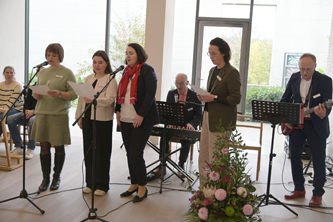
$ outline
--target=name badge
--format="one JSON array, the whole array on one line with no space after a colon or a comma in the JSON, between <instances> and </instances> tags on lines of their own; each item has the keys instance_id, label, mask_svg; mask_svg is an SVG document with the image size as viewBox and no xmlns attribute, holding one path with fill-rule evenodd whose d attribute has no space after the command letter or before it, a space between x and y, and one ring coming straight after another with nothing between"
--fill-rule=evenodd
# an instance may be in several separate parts
<instances>
[{"instance_id":1,"label":"name badge","mask_svg":"<svg viewBox=\"0 0 333 222\"><path fill-rule=\"evenodd\" d=\"M222 80L220 76L217 76L217 78L220 82Z\"/></svg>"},{"instance_id":2,"label":"name badge","mask_svg":"<svg viewBox=\"0 0 333 222\"><path fill-rule=\"evenodd\" d=\"M191 107L187 110L189 111L193 110L193 107Z\"/></svg>"},{"instance_id":3,"label":"name badge","mask_svg":"<svg viewBox=\"0 0 333 222\"><path fill-rule=\"evenodd\" d=\"M314 99L320 97L322 95L319 94L317 94L313 96Z\"/></svg>"},{"instance_id":4,"label":"name badge","mask_svg":"<svg viewBox=\"0 0 333 222\"><path fill-rule=\"evenodd\" d=\"M59 75L56 75L56 78L62 78L64 76Z\"/></svg>"}]
</instances>

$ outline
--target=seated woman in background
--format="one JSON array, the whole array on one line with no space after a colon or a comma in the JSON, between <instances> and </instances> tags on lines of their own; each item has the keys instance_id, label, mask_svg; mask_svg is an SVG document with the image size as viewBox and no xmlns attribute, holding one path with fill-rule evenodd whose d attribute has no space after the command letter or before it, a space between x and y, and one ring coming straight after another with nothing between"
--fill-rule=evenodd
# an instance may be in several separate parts
<instances>
[{"instance_id":1,"label":"seated woman in background","mask_svg":"<svg viewBox=\"0 0 333 222\"><path fill-rule=\"evenodd\" d=\"M21 91L21 85L16 81L15 80L14 75L15 77L15 72L14 68L10 66L6 66L3 71L3 74L5 78L5 81L1 82L0 85L0 109L7 111L12 105L15 101L19 95ZM19 112L22 111L23 106L22 108L23 102L21 98L20 98L9 112L7 116L7 117L14 114ZM0 112L0 119L3 117L4 113L3 111L1 114ZM2 127L0 127L0 135L2 135Z\"/></svg>"},{"instance_id":2,"label":"seated woman in background","mask_svg":"<svg viewBox=\"0 0 333 222\"><path fill-rule=\"evenodd\" d=\"M105 91L101 93L97 99L96 116L96 139L95 162L94 195L101 196L108 192L109 188L109 183L110 161L112 149L112 135L115 100L117 92L117 83L115 79L113 79L108 86ZM92 193L92 155L93 128L94 110L91 106L82 118L78 121L78 125L83 131L84 152L84 156L86 172L86 186L83 190L83 193ZM96 93L101 91L106 84L110 81L112 71L109 58L105 51L100 50L95 52L93 56L93 68L94 74L88 75L84 83L92 85ZM92 98L80 97L77 107L76 114L77 119L85 109L88 104L92 101Z\"/></svg>"}]
</instances>

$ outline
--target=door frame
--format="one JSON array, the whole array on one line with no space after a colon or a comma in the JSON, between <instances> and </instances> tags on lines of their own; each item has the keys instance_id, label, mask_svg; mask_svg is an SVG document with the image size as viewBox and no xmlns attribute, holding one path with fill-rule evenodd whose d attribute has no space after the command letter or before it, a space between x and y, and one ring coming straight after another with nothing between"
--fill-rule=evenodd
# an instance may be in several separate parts
<instances>
[{"instance_id":1,"label":"door frame","mask_svg":"<svg viewBox=\"0 0 333 222\"><path fill-rule=\"evenodd\" d=\"M245 115L245 109L246 95L248 74L249 60L250 49L251 35L252 22L253 8L254 0L251 0L250 8L250 12L249 19L231 18L202 17L198 17L199 13L200 0L197 0L196 17L195 29L194 44L193 56L192 79L191 84L198 85L201 78L201 67L203 47L203 31L205 26L226 27L242 27L243 29L242 35L241 48L240 65L239 70L241 81L241 96L242 94L240 105L239 103L237 107L237 111Z\"/></svg>"}]
</instances>

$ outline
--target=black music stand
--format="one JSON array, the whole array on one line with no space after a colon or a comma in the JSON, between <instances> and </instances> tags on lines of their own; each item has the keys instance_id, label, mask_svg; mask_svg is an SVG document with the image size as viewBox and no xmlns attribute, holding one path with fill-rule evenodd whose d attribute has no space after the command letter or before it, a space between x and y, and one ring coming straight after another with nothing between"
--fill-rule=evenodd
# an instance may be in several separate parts
<instances>
[{"instance_id":1,"label":"black music stand","mask_svg":"<svg viewBox=\"0 0 333 222\"><path fill-rule=\"evenodd\" d=\"M164 175L165 167L167 167L165 153L165 149L167 142L166 137L167 139L167 126L170 125L185 127L186 126L185 109L185 105L180 103L171 103L167 102L157 101L157 107L161 124L164 124L163 134L161 137L160 147L161 157L159 160L160 162L160 166L162 166L161 176L160 191L159 193L162 193L162 187L164 179ZM175 163L173 166L176 165ZM171 171L174 173L176 172Z\"/></svg>"},{"instance_id":2,"label":"black music stand","mask_svg":"<svg viewBox=\"0 0 333 222\"><path fill-rule=\"evenodd\" d=\"M270 194L270 187L272 166L273 158L277 155L273 151L274 138L275 132L275 128L276 124L281 123L300 124L300 117L301 105L299 104L274 102L257 100L252 100L252 112L254 120L263 120L268 121L273 124L271 125L272 129L272 133L271 148L269 158L269 167L268 174L267 189L266 193L259 196L259 198L262 198L261 202L259 203L257 207L260 207L263 202L266 201L264 206L269 206L269 198L273 198L277 203L283 206L297 216L299 215L291 209L286 205Z\"/></svg>"}]
</instances>

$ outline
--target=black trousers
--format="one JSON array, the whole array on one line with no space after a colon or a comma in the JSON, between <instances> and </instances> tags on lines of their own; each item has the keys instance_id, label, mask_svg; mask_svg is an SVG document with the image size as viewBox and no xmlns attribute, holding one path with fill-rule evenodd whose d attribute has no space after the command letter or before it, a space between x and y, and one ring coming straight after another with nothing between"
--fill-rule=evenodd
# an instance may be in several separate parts
<instances>
[{"instance_id":1,"label":"black trousers","mask_svg":"<svg viewBox=\"0 0 333 222\"><path fill-rule=\"evenodd\" d=\"M121 122L121 131L124 144L127 154L127 159L130 177L131 177L131 184L137 184L143 186L147 184L146 177L146 167L144 158L143 153L144 155L144 149L152 131L152 127L145 129L141 126L137 128L133 128L133 123L129 123Z\"/></svg>"},{"instance_id":2,"label":"black trousers","mask_svg":"<svg viewBox=\"0 0 333 222\"><path fill-rule=\"evenodd\" d=\"M107 192L109 189L110 174L109 176L110 168L110 161L112 149L112 132L113 120L109 121L96 121L96 134L95 167L95 189L99 189ZM84 152L85 157L86 177L86 181L87 187L92 188L92 160L93 138L93 120L90 120L90 118L84 117L83 120L83 130Z\"/></svg>"},{"instance_id":3,"label":"black trousers","mask_svg":"<svg viewBox=\"0 0 333 222\"><path fill-rule=\"evenodd\" d=\"M180 152L179 157L179 162L183 164L187 161L188 156L190 149L190 147L193 142L188 140L180 140L181 146L182 147L179 152ZM170 140L167 136L166 140L167 140L165 148L165 153L168 154L169 152L169 140ZM160 140L160 148L162 145L162 140ZM161 152L159 156L161 159L161 154L162 156Z\"/></svg>"}]
</instances>

